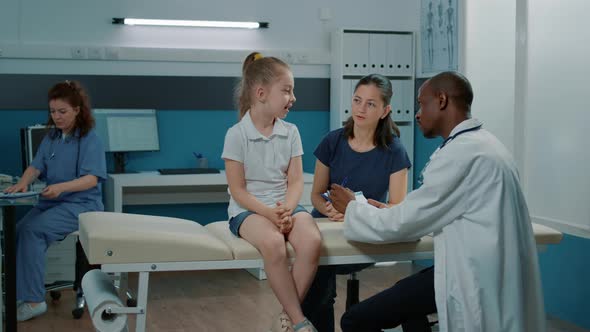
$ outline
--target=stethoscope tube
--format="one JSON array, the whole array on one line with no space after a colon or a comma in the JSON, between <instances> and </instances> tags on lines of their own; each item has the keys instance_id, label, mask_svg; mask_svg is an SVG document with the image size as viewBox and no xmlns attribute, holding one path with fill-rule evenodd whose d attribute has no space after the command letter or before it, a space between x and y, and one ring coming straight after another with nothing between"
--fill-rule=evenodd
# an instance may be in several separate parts
<instances>
[{"instance_id":1,"label":"stethoscope tube","mask_svg":"<svg viewBox=\"0 0 590 332\"><path fill-rule=\"evenodd\" d=\"M439 150L443 148L447 143L454 139L458 136L465 133L478 130L482 128L482 124L478 125L478 126L462 130L451 136L445 139L439 148Z\"/></svg>"},{"instance_id":2,"label":"stethoscope tube","mask_svg":"<svg viewBox=\"0 0 590 332\"><path fill-rule=\"evenodd\" d=\"M81 138L77 136L76 142L77 140L77 148L76 167L76 177L74 178L78 179L80 175L79 163L80 153ZM61 139L55 136L50 136L51 142L51 148L52 152L49 158L50 160L54 158L55 156L55 148L54 150L55 139Z\"/></svg>"}]
</instances>

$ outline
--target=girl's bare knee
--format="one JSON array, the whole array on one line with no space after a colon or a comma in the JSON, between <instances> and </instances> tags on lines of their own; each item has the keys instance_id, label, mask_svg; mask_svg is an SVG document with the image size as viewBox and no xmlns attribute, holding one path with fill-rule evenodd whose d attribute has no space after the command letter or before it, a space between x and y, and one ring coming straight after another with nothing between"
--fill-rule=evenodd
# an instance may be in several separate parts
<instances>
[{"instance_id":1,"label":"girl's bare knee","mask_svg":"<svg viewBox=\"0 0 590 332\"><path fill-rule=\"evenodd\" d=\"M303 240L297 251L297 256L316 264L320 257L322 240L319 232L307 232L304 236Z\"/></svg>"},{"instance_id":2,"label":"girl's bare knee","mask_svg":"<svg viewBox=\"0 0 590 332\"><path fill-rule=\"evenodd\" d=\"M285 239L283 234L276 232L269 236L268 236L263 240L259 249L264 257L273 260L277 260L286 259L287 256Z\"/></svg>"}]
</instances>

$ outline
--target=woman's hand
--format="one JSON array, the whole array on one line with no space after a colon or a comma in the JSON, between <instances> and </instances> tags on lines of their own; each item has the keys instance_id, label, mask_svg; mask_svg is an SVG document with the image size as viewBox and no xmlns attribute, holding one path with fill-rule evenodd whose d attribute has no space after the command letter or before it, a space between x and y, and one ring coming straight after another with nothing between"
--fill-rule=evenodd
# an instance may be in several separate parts
<instances>
[{"instance_id":1,"label":"woman's hand","mask_svg":"<svg viewBox=\"0 0 590 332\"><path fill-rule=\"evenodd\" d=\"M8 193L25 192L27 191L27 185L24 183L20 181L19 182L5 189L4 192Z\"/></svg>"},{"instance_id":2,"label":"woman's hand","mask_svg":"<svg viewBox=\"0 0 590 332\"><path fill-rule=\"evenodd\" d=\"M344 214L343 214L339 212L332 206L331 202L327 201L326 200L325 205L327 211L326 216L332 221L339 221L339 222L344 220Z\"/></svg>"},{"instance_id":3,"label":"woman's hand","mask_svg":"<svg viewBox=\"0 0 590 332\"><path fill-rule=\"evenodd\" d=\"M381 209L384 208L388 208L394 205L392 204L386 204L372 199L368 199L368 202L369 204Z\"/></svg>"},{"instance_id":4,"label":"woman's hand","mask_svg":"<svg viewBox=\"0 0 590 332\"><path fill-rule=\"evenodd\" d=\"M60 194L64 192L64 188L63 188L62 184L54 184L46 187L41 193L42 196L46 198L53 199L57 198Z\"/></svg>"}]
</instances>

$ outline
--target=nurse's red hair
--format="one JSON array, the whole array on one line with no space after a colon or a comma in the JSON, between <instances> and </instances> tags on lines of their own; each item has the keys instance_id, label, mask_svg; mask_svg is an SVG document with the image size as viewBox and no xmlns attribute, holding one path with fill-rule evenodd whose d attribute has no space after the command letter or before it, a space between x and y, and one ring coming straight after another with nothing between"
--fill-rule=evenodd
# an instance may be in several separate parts
<instances>
[{"instance_id":1,"label":"nurse's red hair","mask_svg":"<svg viewBox=\"0 0 590 332\"><path fill-rule=\"evenodd\" d=\"M84 137L95 126L95 121L92 115L90 105L89 96L79 82L66 80L66 81L55 84L48 92L48 101L57 100L62 100L74 108L78 107L80 112L78 114L75 121L74 130L79 129L80 137ZM47 126L56 126L49 114Z\"/></svg>"}]
</instances>

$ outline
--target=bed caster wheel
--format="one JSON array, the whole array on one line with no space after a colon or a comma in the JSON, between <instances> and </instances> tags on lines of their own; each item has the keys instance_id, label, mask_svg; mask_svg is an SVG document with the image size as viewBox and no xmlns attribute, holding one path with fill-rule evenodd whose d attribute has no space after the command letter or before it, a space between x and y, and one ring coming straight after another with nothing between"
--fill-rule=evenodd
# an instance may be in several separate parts
<instances>
[{"instance_id":1,"label":"bed caster wheel","mask_svg":"<svg viewBox=\"0 0 590 332\"><path fill-rule=\"evenodd\" d=\"M132 298L127 299L127 303L126 301L128 307L137 307L137 300Z\"/></svg>"},{"instance_id":2,"label":"bed caster wheel","mask_svg":"<svg viewBox=\"0 0 590 332\"><path fill-rule=\"evenodd\" d=\"M80 319L83 315L85 307L86 304L85 299L81 290L76 291L76 304L73 310L72 311L72 316L76 319Z\"/></svg>"},{"instance_id":3,"label":"bed caster wheel","mask_svg":"<svg viewBox=\"0 0 590 332\"><path fill-rule=\"evenodd\" d=\"M72 314L73 318L78 319L79 319L83 316L84 310L84 308L77 308L72 310Z\"/></svg>"},{"instance_id":4,"label":"bed caster wheel","mask_svg":"<svg viewBox=\"0 0 590 332\"><path fill-rule=\"evenodd\" d=\"M51 297L53 301L59 301L59 300L61 297L61 292L57 291L50 291L50 297Z\"/></svg>"}]
</instances>

